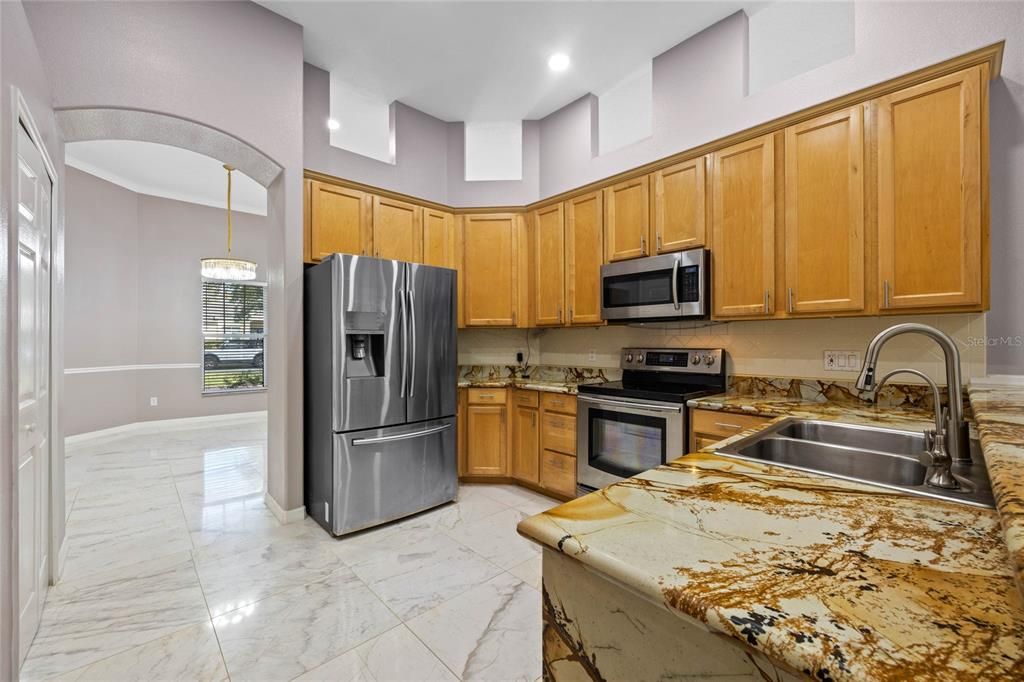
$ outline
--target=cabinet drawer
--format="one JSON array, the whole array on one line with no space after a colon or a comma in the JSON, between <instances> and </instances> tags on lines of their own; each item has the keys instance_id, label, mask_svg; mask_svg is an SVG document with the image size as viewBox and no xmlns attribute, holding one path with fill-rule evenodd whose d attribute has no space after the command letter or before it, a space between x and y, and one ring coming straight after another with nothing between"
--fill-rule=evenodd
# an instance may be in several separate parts
<instances>
[{"instance_id":1,"label":"cabinet drawer","mask_svg":"<svg viewBox=\"0 0 1024 682\"><path fill-rule=\"evenodd\" d=\"M575 458L560 453L544 450L541 456L540 477L541 486L555 492L568 496L576 496L576 462Z\"/></svg>"},{"instance_id":2,"label":"cabinet drawer","mask_svg":"<svg viewBox=\"0 0 1024 682\"><path fill-rule=\"evenodd\" d=\"M517 389L513 391L512 398L513 404L518 406L537 407L539 406L539 395L538 391Z\"/></svg>"},{"instance_id":3,"label":"cabinet drawer","mask_svg":"<svg viewBox=\"0 0 1024 682\"><path fill-rule=\"evenodd\" d=\"M768 423L773 419L754 415L744 415L712 410L692 409L691 414L691 432L708 435L726 437L734 435L744 430L757 427Z\"/></svg>"},{"instance_id":4,"label":"cabinet drawer","mask_svg":"<svg viewBox=\"0 0 1024 682\"><path fill-rule=\"evenodd\" d=\"M576 415L576 397L571 395L556 393L543 393L541 396L541 403L545 410L567 414Z\"/></svg>"},{"instance_id":5,"label":"cabinet drawer","mask_svg":"<svg viewBox=\"0 0 1024 682\"><path fill-rule=\"evenodd\" d=\"M576 418L572 416L545 412L542 421L541 442L543 448L574 456L576 452Z\"/></svg>"},{"instance_id":6,"label":"cabinet drawer","mask_svg":"<svg viewBox=\"0 0 1024 682\"><path fill-rule=\"evenodd\" d=\"M501 404L505 403L507 390L503 388L468 388L468 402L471 404Z\"/></svg>"}]
</instances>

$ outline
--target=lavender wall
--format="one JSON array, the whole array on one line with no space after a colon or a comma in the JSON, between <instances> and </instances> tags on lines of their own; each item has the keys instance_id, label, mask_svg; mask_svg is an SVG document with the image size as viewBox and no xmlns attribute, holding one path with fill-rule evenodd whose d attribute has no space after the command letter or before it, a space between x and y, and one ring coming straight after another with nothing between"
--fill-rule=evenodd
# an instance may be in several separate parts
<instances>
[{"instance_id":1,"label":"lavender wall","mask_svg":"<svg viewBox=\"0 0 1024 682\"><path fill-rule=\"evenodd\" d=\"M268 240L268 317L280 322L271 328L268 340L268 493L284 511L302 506L302 289L303 51L301 27L251 2L31 2L26 9L45 67L53 83L53 100L57 108L110 106L157 112L183 118L226 132L262 151L285 169L268 188L268 217L273 228Z\"/></svg>"}]
</instances>

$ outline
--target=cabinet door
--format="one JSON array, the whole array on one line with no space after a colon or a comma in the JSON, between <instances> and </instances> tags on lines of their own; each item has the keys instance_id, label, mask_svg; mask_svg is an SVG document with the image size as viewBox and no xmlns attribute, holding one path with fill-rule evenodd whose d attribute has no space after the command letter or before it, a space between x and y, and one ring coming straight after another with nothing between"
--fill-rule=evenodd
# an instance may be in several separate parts
<instances>
[{"instance_id":1,"label":"cabinet door","mask_svg":"<svg viewBox=\"0 0 1024 682\"><path fill-rule=\"evenodd\" d=\"M413 204L374 195L373 202L373 232L374 254L378 258L398 260L409 262L420 262L422 258L422 241L421 208Z\"/></svg>"},{"instance_id":2,"label":"cabinet door","mask_svg":"<svg viewBox=\"0 0 1024 682\"><path fill-rule=\"evenodd\" d=\"M452 268L456 268L455 251L455 235L454 222L452 214L430 208L423 208L422 212L423 230L423 263L433 266Z\"/></svg>"},{"instance_id":3,"label":"cabinet door","mask_svg":"<svg viewBox=\"0 0 1024 682\"><path fill-rule=\"evenodd\" d=\"M472 476L505 476L507 472L506 443L506 408L503 404L499 406L483 405L468 405L467 409L466 474Z\"/></svg>"},{"instance_id":4,"label":"cabinet door","mask_svg":"<svg viewBox=\"0 0 1024 682\"><path fill-rule=\"evenodd\" d=\"M319 261L333 253L367 255L372 237L370 230L369 196L363 192L312 180L310 191L310 256L313 261Z\"/></svg>"},{"instance_id":5,"label":"cabinet door","mask_svg":"<svg viewBox=\"0 0 1024 682\"><path fill-rule=\"evenodd\" d=\"M539 483L539 436L538 409L529 407L514 405L513 410L511 473L513 478L534 483Z\"/></svg>"},{"instance_id":6,"label":"cabinet door","mask_svg":"<svg viewBox=\"0 0 1024 682\"><path fill-rule=\"evenodd\" d=\"M864 187L863 108L859 105L787 128L785 134L785 252L786 310L792 314L828 311L858 311L864 309Z\"/></svg>"},{"instance_id":7,"label":"cabinet door","mask_svg":"<svg viewBox=\"0 0 1024 682\"><path fill-rule=\"evenodd\" d=\"M563 204L560 203L535 211L533 215L534 268L534 321L536 326L556 326L564 324L565 286L565 239Z\"/></svg>"},{"instance_id":8,"label":"cabinet door","mask_svg":"<svg viewBox=\"0 0 1024 682\"><path fill-rule=\"evenodd\" d=\"M880 307L884 309L976 305L982 302L981 204L982 188L982 68L974 67L875 100L878 149L878 230Z\"/></svg>"},{"instance_id":9,"label":"cabinet door","mask_svg":"<svg viewBox=\"0 0 1024 682\"><path fill-rule=\"evenodd\" d=\"M705 194L705 157L697 157L655 172L652 176L653 187L652 198L652 222L655 253L661 254L704 245L706 241L705 236L706 207Z\"/></svg>"},{"instance_id":10,"label":"cabinet door","mask_svg":"<svg viewBox=\"0 0 1024 682\"><path fill-rule=\"evenodd\" d=\"M713 249L713 283L712 301L715 317L744 317L770 315L774 307L774 240L774 141L770 134L713 153Z\"/></svg>"},{"instance_id":11,"label":"cabinet door","mask_svg":"<svg viewBox=\"0 0 1024 682\"><path fill-rule=\"evenodd\" d=\"M624 260L648 255L647 236L649 232L649 178L644 176L619 183L604 189L606 218L605 225L605 239L608 261Z\"/></svg>"},{"instance_id":12,"label":"cabinet door","mask_svg":"<svg viewBox=\"0 0 1024 682\"><path fill-rule=\"evenodd\" d=\"M518 218L513 214L482 214L463 216L462 228L463 260L464 321L466 326L516 326L518 319Z\"/></svg>"},{"instance_id":13,"label":"cabinet door","mask_svg":"<svg viewBox=\"0 0 1024 682\"><path fill-rule=\"evenodd\" d=\"M601 312L601 293L600 270L603 260L603 208L602 193L598 191L571 199L566 202L566 296L568 308L568 323L575 325L590 325L602 323Z\"/></svg>"}]
</instances>

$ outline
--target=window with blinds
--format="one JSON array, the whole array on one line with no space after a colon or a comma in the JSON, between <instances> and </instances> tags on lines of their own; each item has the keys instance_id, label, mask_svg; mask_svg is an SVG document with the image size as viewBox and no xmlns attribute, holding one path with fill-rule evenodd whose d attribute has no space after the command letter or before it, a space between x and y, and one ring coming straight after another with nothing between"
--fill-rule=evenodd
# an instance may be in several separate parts
<instances>
[{"instance_id":1,"label":"window with blinds","mask_svg":"<svg viewBox=\"0 0 1024 682\"><path fill-rule=\"evenodd\" d=\"M264 361L264 286L250 283L237 283L204 280L202 286L203 386L203 393L219 393L260 389L265 388Z\"/></svg>"}]
</instances>

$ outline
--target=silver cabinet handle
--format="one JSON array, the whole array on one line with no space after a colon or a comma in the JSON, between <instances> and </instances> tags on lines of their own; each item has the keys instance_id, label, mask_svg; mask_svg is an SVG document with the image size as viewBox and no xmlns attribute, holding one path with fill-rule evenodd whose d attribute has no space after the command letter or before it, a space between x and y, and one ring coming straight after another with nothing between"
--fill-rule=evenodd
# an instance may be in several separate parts
<instances>
[{"instance_id":1,"label":"silver cabinet handle","mask_svg":"<svg viewBox=\"0 0 1024 682\"><path fill-rule=\"evenodd\" d=\"M658 253L660 253L662 248L662 237L660 232L656 232L656 249Z\"/></svg>"},{"instance_id":2,"label":"silver cabinet handle","mask_svg":"<svg viewBox=\"0 0 1024 682\"><path fill-rule=\"evenodd\" d=\"M647 255L646 237L645 235L641 234L641 251L642 255Z\"/></svg>"},{"instance_id":3,"label":"silver cabinet handle","mask_svg":"<svg viewBox=\"0 0 1024 682\"><path fill-rule=\"evenodd\" d=\"M787 293L787 312L792 313L793 311L793 288L788 286Z\"/></svg>"},{"instance_id":4,"label":"silver cabinet handle","mask_svg":"<svg viewBox=\"0 0 1024 682\"><path fill-rule=\"evenodd\" d=\"M769 290L766 288L764 292L763 311L767 315L769 312Z\"/></svg>"},{"instance_id":5,"label":"silver cabinet handle","mask_svg":"<svg viewBox=\"0 0 1024 682\"><path fill-rule=\"evenodd\" d=\"M671 279L671 296L673 305L676 311L680 310L680 302L678 296L678 276L680 264L679 258L674 258Z\"/></svg>"},{"instance_id":6,"label":"silver cabinet handle","mask_svg":"<svg viewBox=\"0 0 1024 682\"><path fill-rule=\"evenodd\" d=\"M410 433L366 438L356 438L352 440L352 445L357 446L397 441L405 440L423 437L444 431L452 427L452 423L447 423L442 425Z\"/></svg>"},{"instance_id":7,"label":"silver cabinet handle","mask_svg":"<svg viewBox=\"0 0 1024 682\"><path fill-rule=\"evenodd\" d=\"M890 293L890 286L888 280L884 280L883 285L883 308L888 308L890 304L889 305Z\"/></svg>"},{"instance_id":8,"label":"silver cabinet handle","mask_svg":"<svg viewBox=\"0 0 1024 682\"><path fill-rule=\"evenodd\" d=\"M726 423L718 422L714 422L716 426L729 429L736 430L741 430L743 427L740 425Z\"/></svg>"},{"instance_id":9,"label":"silver cabinet handle","mask_svg":"<svg viewBox=\"0 0 1024 682\"><path fill-rule=\"evenodd\" d=\"M562 325L563 319L563 315L561 306L559 306L558 311L558 323Z\"/></svg>"}]
</instances>

